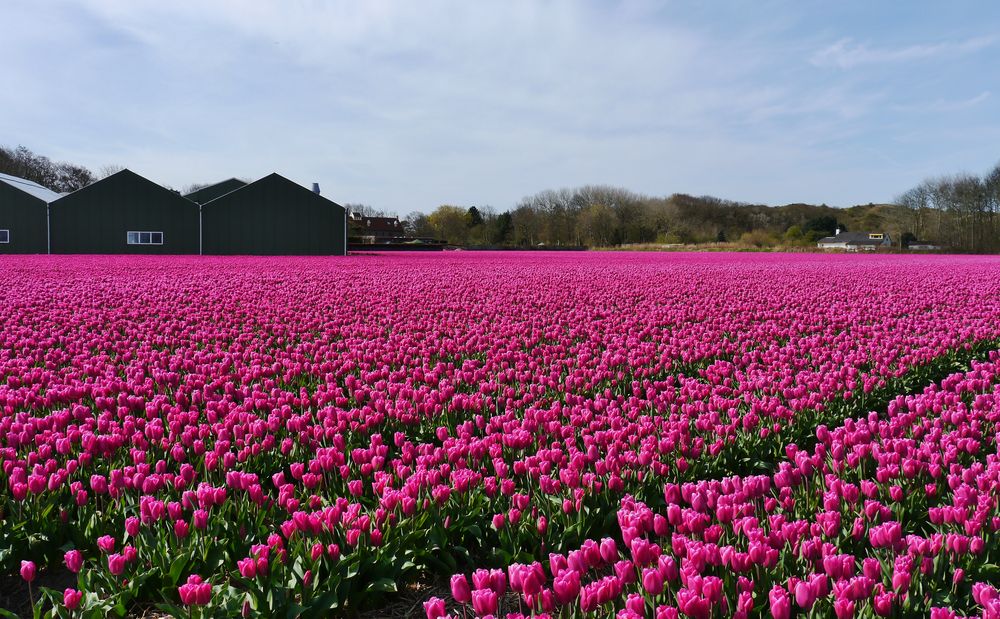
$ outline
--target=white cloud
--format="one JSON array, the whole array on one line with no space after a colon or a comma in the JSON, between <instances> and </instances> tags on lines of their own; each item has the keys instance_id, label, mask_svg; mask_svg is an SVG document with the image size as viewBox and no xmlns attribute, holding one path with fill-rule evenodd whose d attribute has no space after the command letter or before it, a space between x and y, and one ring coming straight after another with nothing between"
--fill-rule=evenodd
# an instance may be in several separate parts
<instances>
[{"instance_id":1,"label":"white cloud","mask_svg":"<svg viewBox=\"0 0 1000 619\"><path fill-rule=\"evenodd\" d=\"M843 38L813 54L810 59L811 64L820 67L830 67L842 69L850 69L858 66L897 63L940 57L955 57L973 53L992 46L998 38L991 36L973 38L965 41L930 44L920 44L894 48L882 47L873 47L863 43L856 43L850 38Z\"/></svg>"}]
</instances>

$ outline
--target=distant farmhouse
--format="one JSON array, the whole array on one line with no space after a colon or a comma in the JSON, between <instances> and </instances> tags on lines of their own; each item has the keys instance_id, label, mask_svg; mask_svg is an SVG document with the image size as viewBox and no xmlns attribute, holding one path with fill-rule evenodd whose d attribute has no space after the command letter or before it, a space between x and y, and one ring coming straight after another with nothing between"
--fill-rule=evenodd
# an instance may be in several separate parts
<instances>
[{"instance_id":1,"label":"distant farmhouse","mask_svg":"<svg viewBox=\"0 0 1000 619\"><path fill-rule=\"evenodd\" d=\"M348 215L349 229L349 235L362 243L373 244L387 243L396 238L404 237L404 230L398 217L372 217L359 214L351 211Z\"/></svg>"},{"instance_id":2,"label":"distant farmhouse","mask_svg":"<svg viewBox=\"0 0 1000 619\"><path fill-rule=\"evenodd\" d=\"M348 211L347 217L348 225L348 248L352 250L362 250L373 249L376 245L378 250L437 251L444 249L446 244L443 240L427 237L418 237L408 236L398 217L367 216L357 212Z\"/></svg>"},{"instance_id":3,"label":"distant farmhouse","mask_svg":"<svg viewBox=\"0 0 1000 619\"><path fill-rule=\"evenodd\" d=\"M822 238L817 242L817 247L821 249L836 249L850 252L871 251L892 247L892 241L890 235L886 233L854 232L842 232L838 229L834 236Z\"/></svg>"}]
</instances>

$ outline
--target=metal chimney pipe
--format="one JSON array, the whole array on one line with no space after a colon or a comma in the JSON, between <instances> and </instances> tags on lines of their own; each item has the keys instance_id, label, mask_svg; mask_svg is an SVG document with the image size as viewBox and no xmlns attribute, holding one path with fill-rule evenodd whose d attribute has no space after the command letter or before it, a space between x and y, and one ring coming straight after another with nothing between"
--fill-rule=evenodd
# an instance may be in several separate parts
<instances>
[{"instance_id":1,"label":"metal chimney pipe","mask_svg":"<svg viewBox=\"0 0 1000 619\"><path fill-rule=\"evenodd\" d=\"M319 183L315 182L314 182L312 186L312 191L315 193L319 195L321 193Z\"/></svg>"}]
</instances>

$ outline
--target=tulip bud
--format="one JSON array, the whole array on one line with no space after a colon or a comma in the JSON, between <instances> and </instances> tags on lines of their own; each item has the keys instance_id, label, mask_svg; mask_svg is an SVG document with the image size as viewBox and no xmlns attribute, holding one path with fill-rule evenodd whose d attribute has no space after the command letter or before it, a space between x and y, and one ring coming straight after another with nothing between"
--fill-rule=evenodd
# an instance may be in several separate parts
<instances>
[{"instance_id":1,"label":"tulip bud","mask_svg":"<svg viewBox=\"0 0 1000 619\"><path fill-rule=\"evenodd\" d=\"M35 580L37 567L34 562L29 560L21 560L20 573L23 580L29 583Z\"/></svg>"}]
</instances>

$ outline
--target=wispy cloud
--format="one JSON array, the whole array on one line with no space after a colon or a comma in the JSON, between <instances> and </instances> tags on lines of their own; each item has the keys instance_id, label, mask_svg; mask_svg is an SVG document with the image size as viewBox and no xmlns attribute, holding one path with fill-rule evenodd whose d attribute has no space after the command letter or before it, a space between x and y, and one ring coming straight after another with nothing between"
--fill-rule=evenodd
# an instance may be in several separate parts
<instances>
[{"instance_id":1,"label":"wispy cloud","mask_svg":"<svg viewBox=\"0 0 1000 619\"><path fill-rule=\"evenodd\" d=\"M924 112L937 113L949 113L967 110L981 105L987 102L992 96L990 91L983 91L976 95L971 97L956 99L938 99L913 103L903 103L894 105L893 109L897 111L926 113Z\"/></svg>"},{"instance_id":2,"label":"wispy cloud","mask_svg":"<svg viewBox=\"0 0 1000 619\"><path fill-rule=\"evenodd\" d=\"M917 44L900 47L876 47L863 43L858 43L850 38L843 38L813 54L809 60L814 66L848 69L860 66L897 63L941 57L955 57L974 53L993 46L998 38L994 36L974 38L958 42L945 42L930 44Z\"/></svg>"}]
</instances>

